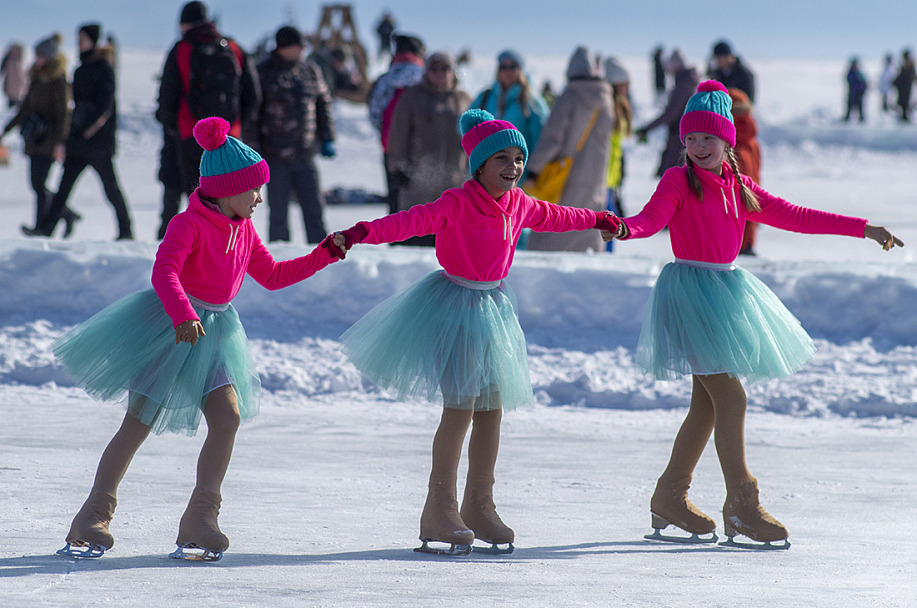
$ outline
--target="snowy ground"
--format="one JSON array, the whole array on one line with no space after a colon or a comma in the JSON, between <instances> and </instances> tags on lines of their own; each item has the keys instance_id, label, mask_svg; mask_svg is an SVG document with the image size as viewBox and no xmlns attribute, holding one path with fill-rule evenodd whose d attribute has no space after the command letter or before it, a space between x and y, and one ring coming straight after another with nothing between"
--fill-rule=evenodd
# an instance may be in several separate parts
<instances>
[{"instance_id":1,"label":"snowy ground","mask_svg":"<svg viewBox=\"0 0 917 608\"><path fill-rule=\"evenodd\" d=\"M33 217L26 162L16 152L0 183L0 405L6 413L0 432L0 598L8 606L110 605L351 606L451 605L568 606L912 606L917 601L914 470L917 408L917 275L910 247L885 254L871 243L836 237L810 237L761 229L758 258L740 261L775 290L814 337L819 349L811 364L792 378L749 386L748 457L767 508L789 527L792 549L784 552L752 552L713 546L689 547L647 543L649 498L687 404L690 381L652 383L634 373L633 351L646 296L661 266L671 258L666 235L619 245L613 255L519 253L509 279L518 295L538 404L505 416L496 490L499 510L518 537L513 555L442 559L413 553L439 407L394 401L361 378L337 350L338 335L373 304L436 267L432 252L368 246L302 284L271 294L249 281L235 302L252 341L264 383L262 415L242 428L224 491L221 525L233 544L221 562L189 565L167 559L192 482L202 437L155 436L143 446L120 490L113 551L97 561L77 561L53 555L88 489L98 457L122 416L120 408L97 404L71 385L48 352L50 341L109 302L148 284L158 222L157 133L150 117L160 56L125 52L122 65L122 132L117 166L136 223L137 243L114 243L114 222L92 174L80 181L71 203L84 217L71 241L26 240L17 229ZM887 117L864 126L837 124L840 74L826 75L823 63L758 64L765 187L795 202L870 218L917 246L913 193L917 188L917 129L900 129ZM324 185L381 191L379 152L362 108L338 106L339 158L321 163ZM635 212L652 191L660 135L647 146L630 148L625 204ZM716 519L725 494L712 445L699 466L691 496ZM329 229L383 213L376 204L328 208ZM652 118L642 63L631 61L640 116ZM469 67L465 80L474 92L492 75L490 64ZM302 254L302 228L294 223L296 243L271 248L281 258ZM558 82L564 60L548 58L543 73ZM257 213L256 226L266 228L266 205Z\"/></svg>"}]
</instances>

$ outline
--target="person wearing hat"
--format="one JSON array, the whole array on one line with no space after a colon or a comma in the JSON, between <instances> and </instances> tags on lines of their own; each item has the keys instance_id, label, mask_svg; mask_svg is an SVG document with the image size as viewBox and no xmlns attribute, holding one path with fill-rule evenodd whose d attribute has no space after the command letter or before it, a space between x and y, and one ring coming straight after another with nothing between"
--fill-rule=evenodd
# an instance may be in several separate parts
<instances>
[{"instance_id":1,"label":"person wearing hat","mask_svg":"<svg viewBox=\"0 0 917 608\"><path fill-rule=\"evenodd\" d=\"M796 206L769 193L738 170L734 149L736 137L731 98L721 82L703 81L687 104L678 129L686 150L685 164L667 171L641 213L623 219L616 233L604 233L603 238L646 238L667 227L676 261L664 266L649 297L635 359L641 370L661 381L692 375L693 388L688 414L676 436L668 464L658 481L650 503L652 527L657 531L647 538L685 542L715 542L717 524L687 498L695 467L712 433L726 486L726 496L722 511L724 531L730 543L753 548L789 548L787 529L761 506L757 481L749 470L745 453L745 426L746 398L740 377L750 381L786 377L801 368L815 352L814 344L801 325L764 283L734 263L741 247L744 226L748 219L782 229L811 234L834 234L875 240L887 250L904 244L883 227L871 225L867 220ZM663 536L660 532L671 524L693 536ZM735 543L734 536L747 536L753 543Z\"/></svg>"},{"instance_id":2,"label":"person wearing hat","mask_svg":"<svg viewBox=\"0 0 917 608\"><path fill-rule=\"evenodd\" d=\"M529 378L525 342L510 287L505 283L522 230L557 231L617 228L617 218L608 213L556 205L531 198L517 185L529 155L525 139L515 126L482 110L470 109L460 119L461 147L468 158L470 177L461 187L447 190L436 200L333 234L331 243L341 258L357 243L390 243L421 235L436 234L435 253L442 267L375 307L341 336L343 350L361 372L403 399L409 396L432 399L439 393L443 401L442 418L433 441L433 462L427 497L420 521L421 551L461 554L470 553L475 537L491 545L490 551L511 552L515 533L498 517L493 500L494 473L503 411L534 402ZM469 465L461 509L457 501L457 470L469 425L472 431L468 447ZM446 543L442 549L430 542Z\"/></svg>"},{"instance_id":3,"label":"person wearing hat","mask_svg":"<svg viewBox=\"0 0 917 608\"><path fill-rule=\"evenodd\" d=\"M303 60L304 38L294 26L283 26L277 30L275 37L276 47L257 68L262 96L261 106L257 114L257 146L272 167L273 179L268 186L268 202L270 210L269 241L290 241L290 232L287 212L293 190L302 212L307 243L318 243L326 236L319 176L314 158L317 153L327 158L335 157L335 138L331 95L318 66L312 60Z\"/></svg>"},{"instance_id":4,"label":"person wearing hat","mask_svg":"<svg viewBox=\"0 0 917 608\"><path fill-rule=\"evenodd\" d=\"M368 97L368 105L370 122L379 133L383 154L383 159L386 175L389 212L394 213L399 209L398 200L400 189L404 186L401 176L391 168L390 158L388 154L388 140L392 115L399 99L405 89L420 82L424 75L426 50L424 44L418 37L406 34L394 34L393 39L395 53L391 61L389 69L374 82Z\"/></svg>"},{"instance_id":5,"label":"person wearing hat","mask_svg":"<svg viewBox=\"0 0 917 608\"><path fill-rule=\"evenodd\" d=\"M60 219L66 221L65 236L69 236L75 217L68 211L67 202L78 179L86 168L91 168L99 175L106 197L115 212L118 240L133 240L132 223L126 200L118 182L113 160L116 151L117 113L116 79L113 67L114 53L112 46L99 44L101 25L97 23L85 23L78 28L78 46L80 53L80 65L74 72L72 85L73 107L66 144L66 156L60 181L47 212L34 229L23 226L22 231L29 236L52 236Z\"/></svg>"},{"instance_id":6,"label":"person wearing hat","mask_svg":"<svg viewBox=\"0 0 917 608\"><path fill-rule=\"evenodd\" d=\"M495 81L487 88L481 91L471 103L471 107L486 110L499 119L506 120L514 124L525 137L529 149L535 150L543 127L549 114L548 105L542 96L530 86L529 79L525 72L525 64L521 55L513 50L507 49L498 54Z\"/></svg>"},{"instance_id":7,"label":"person wearing hat","mask_svg":"<svg viewBox=\"0 0 917 608\"><path fill-rule=\"evenodd\" d=\"M612 86L612 91L615 122L610 141L610 151L606 183L607 187L607 195L606 208L619 216L624 216L622 201L622 189L625 166L625 162L623 146L624 140L632 135L633 113L629 93L629 73L618 58L612 56L606 58L603 63L605 80ZM609 252L613 250L613 241L608 241L606 248Z\"/></svg>"},{"instance_id":8,"label":"person wearing hat","mask_svg":"<svg viewBox=\"0 0 917 608\"><path fill-rule=\"evenodd\" d=\"M694 92L699 83L699 77L695 68L689 65L681 51L675 48L665 63L666 72L673 76L674 82L662 113L649 123L635 130L635 135L639 143L647 143L648 133L661 126L667 126L666 143L660 157L660 161L656 174L659 178L670 168L680 165L683 147L680 140L679 129L680 120L688 100Z\"/></svg>"},{"instance_id":9,"label":"person wearing hat","mask_svg":"<svg viewBox=\"0 0 917 608\"><path fill-rule=\"evenodd\" d=\"M220 32L209 18L206 5L196 0L183 4L179 18L181 38L170 50L163 65L156 115L164 130L164 145L160 174L164 187L163 206L159 233L163 234L172 216L178 212L182 193L188 195L198 186L201 149L194 140L193 129L197 121L209 116L220 115L230 123L232 137L251 140L260 98L257 74L249 57L236 41ZM178 138L178 150L164 146Z\"/></svg>"},{"instance_id":10,"label":"person wearing hat","mask_svg":"<svg viewBox=\"0 0 917 608\"><path fill-rule=\"evenodd\" d=\"M755 78L754 74L733 51L729 43L723 39L714 44L712 51L713 59L707 77L722 83L727 89L736 88L744 92L753 104L755 100Z\"/></svg>"},{"instance_id":11,"label":"person wearing hat","mask_svg":"<svg viewBox=\"0 0 917 608\"><path fill-rule=\"evenodd\" d=\"M540 136L538 146L532 151L526 188L532 190L532 183L548 164L567 158L574 159L557 204L600 211L606 209L607 193L606 180L610 151L610 140L614 125L614 115L611 86L598 73L594 53L582 45L576 49L570 59L567 71L567 83L554 105ZM531 233L525 246L528 250L551 251L602 251L606 245L595 231L587 230L582 232L546 233Z\"/></svg>"},{"instance_id":12,"label":"person wearing hat","mask_svg":"<svg viewBox=\"0 0 917 608\"><path fill-rule=\"evenodd\" d=\"M444 52L434 52L427 57L424 75L420 83L406 88L393 111L388 141L389 166L398 176L401 186L398 197L398 211L434 200L444 191L461 186L467 178L467 159L460 146L461 137L456 128L459 119L469 105L470 95L459 85L454 57ZM433 246L434 235L423 235L398 244L418 246Z\"/></svg>"},{"instance_id":13,"label":"person wearing hat","mask_svg":"<svg viewBox=\"0 0 917 608\"><path fill-rule=\"evenodd\" d=\"M202 150L200 186L190 195L188 208L173 219L157 252L151 278L152 287L124 297L57 339L52 346L56 358L77 385L96 398L108 401L122 400L126 394L126 413L120 427L102 454L89 497L74 518L62 554L96 558L115 544L109 528L117 502L117 490L136 452L150 433L176 432L194 436L203 415L207 422L207 434L197 462L196 484L179 526L175 558L219 559L230 543L218 526L221 485L226 474L239 424L259 414L260 381L239 317L231 303L241 287L246 274L271 291L303 281L336 260L327 247L316 247L309 255L277 263L259 238L251 219L261 200L261 188L271 178L267 162L254 150L230 135L230 123L214 116L196 123L194 135Z\"/></svg>"},{"instance_id":14,"label":"person wearing hat","mask_svg":"<svg viewBox=\"0 0 917 608\"><path fill-rule=\"evenodd\" d=\"M30 229L35 230L45 218L51 206L52 193L47 189L47 181L55 162L63 162L65 155L65 144L69 131L69 118L70 86L67 80L67 60L60 50L62 35L57 33L35 44L34 62L29 70L29 85L24 99L16 108L16 112L4 127L0 139L18 126L23 134L25 147L24 151L30 162L30 182L35 195L35 222ZM65 222L64 237L70 236L75 224L81 217L65 205L61 214Z\"/></svg>"}]
</instances>

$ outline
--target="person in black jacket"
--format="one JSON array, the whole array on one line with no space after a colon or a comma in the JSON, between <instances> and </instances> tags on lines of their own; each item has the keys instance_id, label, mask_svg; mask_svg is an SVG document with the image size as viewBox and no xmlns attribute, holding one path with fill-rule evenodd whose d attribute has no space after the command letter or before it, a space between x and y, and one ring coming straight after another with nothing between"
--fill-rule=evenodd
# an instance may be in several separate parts
<instances>
[{"instance_id":1,"label":"person in black jacket","mask_svg":"<svg viewBox=\"0 0 917 608\"><path fill-rule=\"evenodd\" d=\"M230 135L252 145L255 119L261 96L256 72L250 57L233 38L224 35L208 17L207 7L200 1L194 0L183 5L179 17L181 37L170 50L163 65L155 117L163 125L164 141L161 155L160 178L164 186L163 206L159 234L163 236L169 222L179 209L182 192L189 196L198 185L200 163L203 150L193 137L193 128L199 120L212 116L220 116L231 123ZM219 67L202 61L202 57L219 48L228 49L233 57L232 76L222 72L224 64ZM222 100L217 108L213 104L216 99ZM224 57L225 53L218 51L217 56ZM210 70L222 70L214 75Z\"/></svg>"},{"instance_id":2,"label":"person in black jacket","mask_svg":"<svg viewBox=\"0 0 917 608\"><path fill-rule=\"evenodd\" d=\"M733 52L728 42L720 41L713 46L713 63L708 73L708 77L721 83L728 88L737 88L745 93L751 102L755 102L755 77L753 73Z\"/></svg>"},{"instance_id":3,"label":"person in black jacket","mask_svg":"<svg viewBox=\"0 0 917 608\"><path fill-rule=\"evenodd\" d=\"M115 94L115 74L112 66L113 54L111 47L97 46L101 29L98 23L88 23L80 27L78 31L81 64L74 73L72 87L74 108L71 118L69 135L66 144L66 153L61 180L48 212L35 228L22 227L23 232L29 236L51 236L65 211L67 201L78 178L86 167L92 167L101 179L105 194L115 211L118 229L118 240L133 240L131 220L125 199L118 183L113 163L116 145L117 112Z\"/></svg>"},{"instance_id":4,"label":"person in black jacket","mask_svg":"<svg viewBox=\"0 0 917 608\"><path fill-rule=\"evenodd\" d=\"M296 192L296 197L301 207L308 243L320 243L327 234L323 217L323 202L319 185L319 176L314 160L316 152L329 159L335 155L334 140L335 136L331 107L331 94L318 66L311 60L303 60L304 43L301 33L293 26L283 26L275 33L276 48L265 61L258 65L262 102L258 116L258 142L255 146L262 154L271 168L271 181L267 184L268 203L270 210L269 241L290 241L288 210L292 190Z\"/></svg>"}]
</instances>

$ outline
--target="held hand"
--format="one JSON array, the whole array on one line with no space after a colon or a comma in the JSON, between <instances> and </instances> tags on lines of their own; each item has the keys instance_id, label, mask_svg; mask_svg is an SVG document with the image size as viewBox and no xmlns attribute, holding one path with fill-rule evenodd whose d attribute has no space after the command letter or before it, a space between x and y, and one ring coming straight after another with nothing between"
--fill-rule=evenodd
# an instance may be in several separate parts
<instances>
[{"instance_id":1,"label":"held hand","mask_svg":"<svg viewBox=\"0 0 917 608\"><path fill-rule=\"evenodd\" d=\"M619 225L615 231L605 230L601 230L601 234L603 241L607 242L627 236L628 230L625 223L618 218Z\"/></svg>"},{"instance_id":2,"label":"held hand","mask_svg":"<svg viewBox=\"0 0 917 608\"><path fill-rule=\"evenodd\" d=\"M864 230L864 237L871 239L882 245L883 249L887 251L895 247L903 247L904 243L899 239L893 235L885 227L867 224Z\"/></svg>"},{"instance_id":3,"label":"held hand","mask_svg":"<svg viewBox=\"0 0 917 608\"><path fill-rule=\"evenodd\" d=\"M347 251L345 244L345 239L342 234L336 232L325 237L321 243L320 247L327 249L331 257L334 258L345 259Z\"/></svg>"},{"instance_id":4,"label":"held hand","mask_svg":"<svg viewBox=\"0 0 917 608\"><path fill-rule=\"evenodd\" d=\"M206 335L202 326L199 320L188 320L175 327L176 335L176 345L182 342L188 342L193 346L197 343L198 339Z\"/></svg>"}]
</instances>

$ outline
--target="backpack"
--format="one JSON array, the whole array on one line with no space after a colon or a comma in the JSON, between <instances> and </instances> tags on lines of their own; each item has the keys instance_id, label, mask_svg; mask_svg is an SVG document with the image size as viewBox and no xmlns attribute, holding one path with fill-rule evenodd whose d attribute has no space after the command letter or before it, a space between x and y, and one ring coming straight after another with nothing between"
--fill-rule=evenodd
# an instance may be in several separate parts
<instances>
[{"instance_id":1,"label":"backpack","mask_svg":"<svg viewBox=\"0 0 917 608\"><path fill-rule=\"evenodd\" d=\"M190 57L190 80L187 101L192 114L198 120L212 116L220 116L231 123L240 116L241 66L230 42L224 37L212 42L200 42L192 46Z\"/></svg>"}]
</instances>

